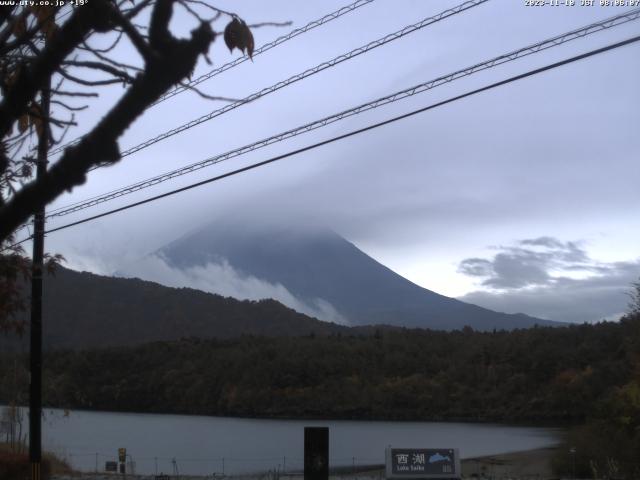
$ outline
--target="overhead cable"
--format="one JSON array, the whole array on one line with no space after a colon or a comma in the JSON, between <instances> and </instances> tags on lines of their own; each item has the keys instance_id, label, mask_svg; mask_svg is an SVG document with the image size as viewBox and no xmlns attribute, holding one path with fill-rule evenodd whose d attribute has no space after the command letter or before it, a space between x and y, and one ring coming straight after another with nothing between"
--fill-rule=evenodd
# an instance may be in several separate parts
<instances>
[{"instance_id":1,"label":"overhead cable","mask_svg":"<svg viewBox=\"0 0 640 480\"><path fill-rule=\"evenodd\" d=\"M267 43L253 51L253 58L298 36L326 23L327 23L370 3L375 0L359 0L309 23L302 27L293 30L287 34ZM185 85L179 85L159 98L152 106L157 104L208 80L221 73L249 60L249 56L243 56L227 63L195 79L190 81Z\"/></svg>"},{"instance_id":2,"label":"overhead cable","mask_svg":"<svg viewBox=\"0 0 640 480\"><path fill-rule=\"evenodd\" d=\"M56 209L51 211L47 217L49 219L66 215L148 188L176 177L190 173L270 145L325 126L355 115L422 93L442 85L473 74L562 44L602 30L640 19L640 8L571 31L513 51L436 78L397 92L280 133L218 155L212 156L200 161L118 189Z\"/></svg>"},{"instance_id":3,"label":"overhead cable","mask_svg":"<svg viewBox=\"0 0 640 480\"><path fill-rule=\"evenodd\" d=\"M358 0L324 16L308 23L302 27L293 30L287 34L265 44L253 51L253 58L273 48L315 28L325 24L370 3L375 0ZM183 85L179 85L163 95L150 106L152 107L168 99L220 74L249 60L248 56L244 55L190 81ZM61 152L68 147L77 143L83 138L80 137L76 139L56 148L51 150L50 154L54 155Z\"/></svg>"},{"instance_id":4,"label":"overhead cable","mask_svg":"<svg viewBox=\"0 0 640 480\"><path fill-rule=\"evenodd\" d=\"M505 85L566 65L640 41L640 36L636 36L626 40L612 44L541 67L485 86L401 115L319 142L235 170L158 195L105 212L57 227L49 229L45 233L52 233L85 223L129 209L156 201L163 198L171 196L242 173L291 157L295 155L360 134L413 116L457 101ZM29 240L25 239L18 243Z\"/></svg>"},{"instance_id":5,"label":"overhead cable","mask_svg":"<svg viewBox=\"0 0 640 480\"><path fill-rule=\"evenodd\" d=\"M246 104L250 103L274 92L338 65L386 44L465 11L487 2L488 0L467 0L461 4L446 10L438 14L424 19L374 41L331 59L249 95L241 99L232 102L207 114L160 134L121 152L121 157L126 157L168 138L204 123ZM97 166L90 169L91 171L101 167Z\"/></svg>"}]
</instances>

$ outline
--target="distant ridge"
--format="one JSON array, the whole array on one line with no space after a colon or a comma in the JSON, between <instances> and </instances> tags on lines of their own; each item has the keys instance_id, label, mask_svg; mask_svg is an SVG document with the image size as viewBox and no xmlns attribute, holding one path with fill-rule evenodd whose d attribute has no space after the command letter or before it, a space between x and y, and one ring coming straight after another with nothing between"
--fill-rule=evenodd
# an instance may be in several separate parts
<instances>
[{"instance_id":1,"label":"distant ridge","mask_svg":"<svg viewBox=\"0 0 640 480\"><path fill-rule=\"evenodd\" d=\"M273 300L241 301L187 288L170 288L148 281L109 277L58 267L55 277L46 277L44 285L44 313L43 320L45 349L83 349L112 346L128 346L163 340L176 340L193 337L226 339L244 335L279 336L324 335L349 331L346 327L314 319L299 313ZM28 351L28 334L20 340L0 335L0 350L23 348Z\"/></svg>"}]
</instances>

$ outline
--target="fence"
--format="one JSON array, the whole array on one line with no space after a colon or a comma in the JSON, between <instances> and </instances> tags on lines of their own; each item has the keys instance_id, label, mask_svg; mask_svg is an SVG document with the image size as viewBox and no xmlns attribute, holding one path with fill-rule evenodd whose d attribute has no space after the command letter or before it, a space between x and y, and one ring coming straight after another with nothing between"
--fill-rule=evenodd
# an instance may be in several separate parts
<instances>
[{"instance_id":1,"label":"fence","mask_svg":"<svg viewBox=\"0 0 640 480\"><path fill-rule=\"evenodd\" d=\"M234 457L182 458L157 456L151 457L127 456L128 472L145 475L204 475L220 477L262 473L270 473L276 476L283 476L302 473L304 465L304 459L300 457L288 456L284 455L279 457ZM66 452L60 455L75 469L85 472L104 472L106 462L113 462L118 461L117 453L112 454L100 453L78 453ZM332 471L343 474L354 473L381 468L384 463L384 457L375 458L345 457L330 458Z\"/></svg>"}]
</instances>

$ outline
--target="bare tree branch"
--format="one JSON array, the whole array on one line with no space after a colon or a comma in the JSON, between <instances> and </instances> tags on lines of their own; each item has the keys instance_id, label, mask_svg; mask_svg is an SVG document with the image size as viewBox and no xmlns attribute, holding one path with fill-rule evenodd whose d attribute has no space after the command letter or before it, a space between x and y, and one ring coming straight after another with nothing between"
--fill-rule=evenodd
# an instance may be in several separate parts
<instances>
[{"instance_id":1,"label":"bare tree branch","mask_svg":"<svg viewBox=\"0 0 640 480\"><path fill-rule=\"evenodd\" d=\"M65 78L75 83L86 86L101 86L122 83L124 79L120 79L116 78L114 79L98 80L85 80L68 73L63 69L61 69L57 72Z\"/></svg>"},{"instance_id":2,"label":"bare tree branch","mask_svg":"<svg viewBox=\"0 0 640 480\"><path fill-rule=\"evenodd\" d=\"M60 159L40 178L24 186L0 209L0 239L4 239L30 216L32 211L50 202L65 191L85 182L88 170L94 165L117 162L120 157L117 140L124 131L148 106L182 79L188 77L193 70L200 55L206 54L215 35L208 23L203 23L192 32L190 39L175 39L167 29L172 13L173 0L158 0L152 13L150 33L151 45L154 49L154 56L148 60L145 71L137 75L134 81L120 100L104 118L76 145L67 148Z\"/></svg>"},{"instance_id":3,"label":"bare tree branch","mask_svg":"<svg viewBox=\"0 0 640 480\"><path fill-rule=\"evenodd\" d=\"M105 8L109 8L107 0L94 0L91 8L83 8L75 9L70 20L66 22L41 53L28 67L20 70L16 80L6 93L0 104L0 138L4 137L9 131L14 121L27 111L28 104L35 96L37 91L43 87L47 78L51 77L61 63L82 41L96 23L100 21L98 17Z\"/></svg>"},{"instance_id":4,"label":"bare tree branch","mask_svg":"<svg viewBox=\"0 0 640 480\"><path fill-rule=\"evenodd\" d=\"M212 96L205 93L200 90L196 87L186 82L182 81L178 83L184 88L192 91L201 97L208 100L217 101L236 102L241 100L233 98L220 96Z\"/></svg>"},{"instance_id":5,"label":"bare tree branch","mask_svg":"<svg viewBox=\"0 0 640 480\"><path fill-rule=\"evenodd\" d=\"M149 46L145 40L135 27L131 24L130 20L119 12L114 12L116 23L121 26L124 32L129 38L147 64L153 60L155 53Z\"/></svg>"},{"instance_id":6,"label":"bare tree branch","mask_svg":"<svg viewBox=\"0 0 640 480\"><path fill-rule=\"evenodd\" d=\"M117 69L110 65L104 63L91 61L87 61L65 60L62 65L67 65L84 68L87 68L95 70L101 70L112 75L121 79L121 81L124 81L128 83L132 83L134 79L125 71Z\"/></svg>"},{"instance_id":7,"label":"bare tree branch","mask_svg":"<svg viewBox=\"0 0 640 480\"><path fill-rule=\"evenodd\" d=\"M77 107L71 106L59 100L51 100L51 104L57 104L70 111L80 111L85 110L90 107L88 106L90 105L84 105Z\"/></svg>"},{"instance_id":8,"label":"bare tree branch","mask_svg":"<svg viewBox=\"0 0 640 480\"><path fill-rule=\"evenodd\" d=\"M99 94L94 92L73 92L54 89L54 90L51 91L57 95L63 96L80 97L99 97Z\"/></svg>"},{"instance_id":9,"label":"bare tree branch","mask_svg":"<svg viewBox=\"0 0 640 480\"><path fill-rule=\"evenodd\" d=\"M152 4L152 0L145 0L128 10L123 11L123 15L128 19L131 19L138 15L140 12L148 7Z\"/></svg>"},{"instance_id":10,"label":"bare tree branch","mask_svg":"<svg viewBox=\"0 0 640 480\"><path fill-rule=\"evenodd\" d=\"M82 46L78 47L81 49L85 49L90 51L95 54L96 52L101 53L108 53L112 51L119 43L124 33L122 31L118 31L118 35L114 41L111 45L103 49L97 49L99 48L89 46L86 42L82 42Z\"/></svg>"},{"instance_id":11,"label":"bare tree branch","mask_svg":"<svg viewBox=\"0 0 640 480\"><path fill-rule=\"evenodd\" d=\"M132 70L138 72L144 71L139 67L132 65L116 61L99 52L95 50L90 50L91 53L97 58L104 62L112 65L118 68L121 68L127 70Z\"/></svg>"}]
</instances>

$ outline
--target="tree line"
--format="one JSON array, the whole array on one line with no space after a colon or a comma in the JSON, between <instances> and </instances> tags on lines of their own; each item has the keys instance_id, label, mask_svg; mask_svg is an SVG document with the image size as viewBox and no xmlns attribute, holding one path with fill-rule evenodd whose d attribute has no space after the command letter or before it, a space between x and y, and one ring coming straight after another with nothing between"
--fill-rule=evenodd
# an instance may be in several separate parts
<instances>
[{"instance_id":1,"label":"tree line","mask_svg":"<svg viewBox=\"0 0 640 480\"><path fill-rule=\"evenodd\" d=\"M596 401L632 381L640 368L637 315L615 323L586 324L560 328L535 328L515 331L477 332L469 328L451 332L400 329L376 331L373 335L330 334L325 336L279 337L246 336L228 340L185 339L172 342L156 342L138 346L76 351L66 350L47 353L44 364L46 383L44 399L49 406L104 410L246 416L418 420L447 420L580 422L593 413ZM9 402L16 381L26 382L26 359L15 364L13 356L0 356L1 402Z\"/></svg>"}]
</instances>

